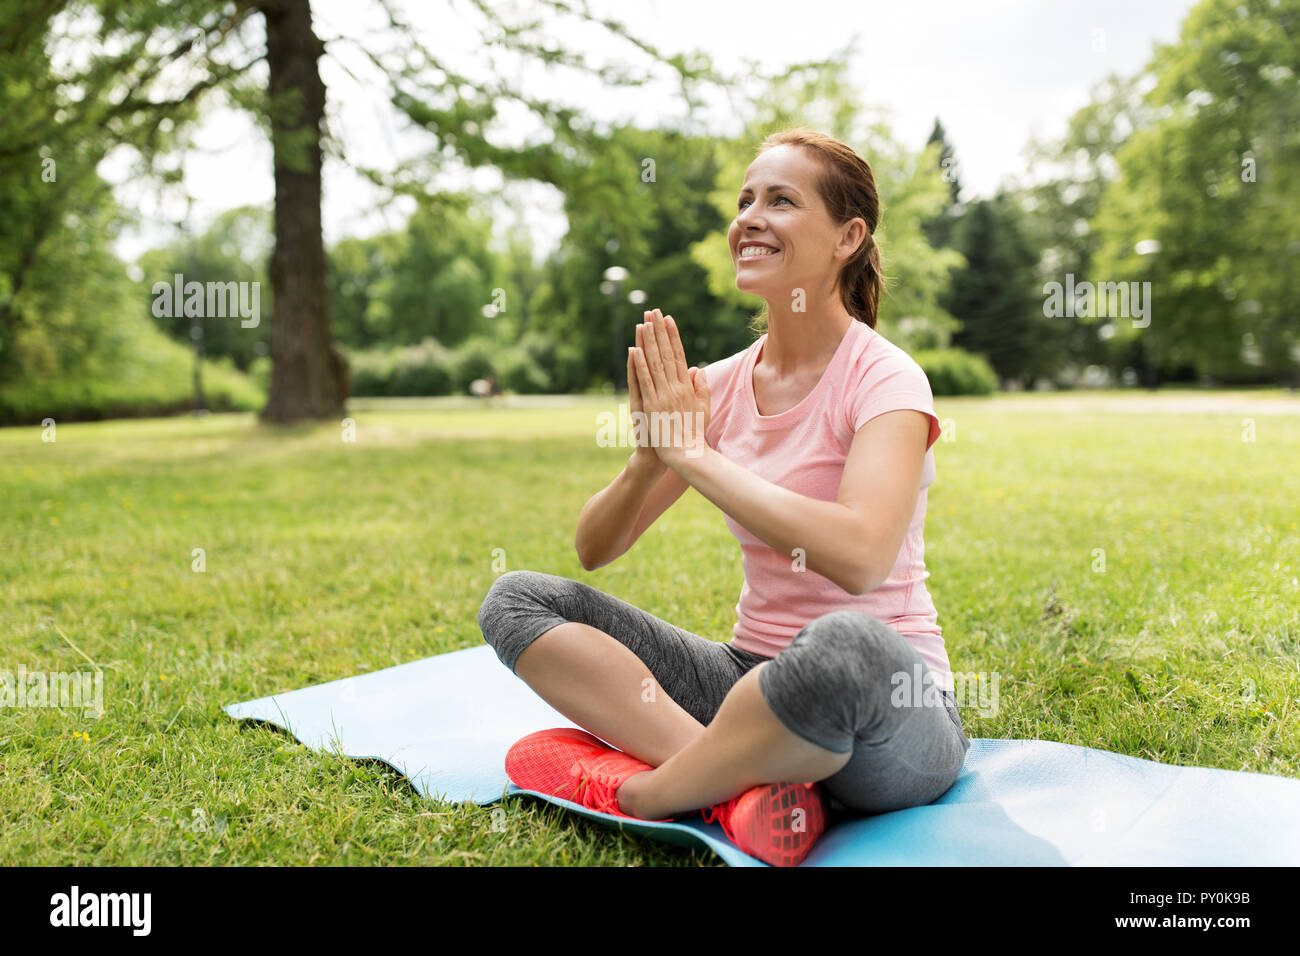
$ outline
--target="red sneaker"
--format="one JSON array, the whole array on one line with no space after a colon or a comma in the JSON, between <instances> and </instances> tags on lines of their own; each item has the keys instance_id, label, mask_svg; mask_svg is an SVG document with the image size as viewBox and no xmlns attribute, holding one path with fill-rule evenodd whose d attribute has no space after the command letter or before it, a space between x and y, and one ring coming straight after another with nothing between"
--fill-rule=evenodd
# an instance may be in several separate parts
<instances>
[{"instance_id":1,"label":"red sneaker","mask_svg":"<svg viewBox=\"0 0 1300 956\"><path fill-rule=\"evenodd\" d=\"M505 760L507 776L514 784L524 789L559 797L591 809L631 819L640 819L624 812L618 806L616 791L630 776L655 768L610 746L587 732L573 728L558 728L533 733L522 738L511 747ZM673 822L671 817L657 822Z\"/></svg>"},{"instance_id":2,"label":"red sneaker","mask_svg":"<svg viewBox=\"0 0 1300 956\"><path fill-rule=\"evenodd\" d=\"M773 866L794 866L803 861L826 828L827 808L824 795L816 783L777 783L754 786L736 797L701 810L704 822L719 822L727 836L744 852Z\"/></svg>"},{"instance_id":3,"label":"red sneaker","mask_svg":"<svg viewBox=\"0 0 1300 956\"><path fill-rule=\"evenodd\" d=\"M566 789L571 792L573 783L569 772L579 757L611 749L608 744L591 734L578 728L555 728L536 732L525 736L512 745L505 758L505 769L508 777L516 785L522 788L569 799Z\"/></svg>"}]
</instances>

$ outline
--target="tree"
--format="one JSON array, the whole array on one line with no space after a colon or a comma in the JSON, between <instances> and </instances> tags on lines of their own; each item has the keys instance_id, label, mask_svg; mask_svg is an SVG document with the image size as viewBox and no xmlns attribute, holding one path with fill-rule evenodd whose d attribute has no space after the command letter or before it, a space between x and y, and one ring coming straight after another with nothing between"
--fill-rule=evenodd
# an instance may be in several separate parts
<instances>
[{"instance_id":1,"label":"tree","mask_svg":"<svg viewBox=\"0 0 1300 956\"><path fill-rule=\"evenodd\" d=\"M269 354L269 323L262 318L271 314L274 305L265 267L269 259L271 214L269 208L239 207L219 215L202 235L178 241L147 252L139 258L137 265L145 278L139 283L144 313L163 331L176 340L188 345L191 341L191 321L181 309L174 309L172 315L155 315L153 285L156 280L171 284L173 275L182 274L186 282L229 282L257 284L259 319L254 328L233 319L234 308L228 309L233 318L213 320L206 316L203 325L203 353L209 357L228 357L238 369L247 372L255 358Z\"/></svg>"},{"instance_id":2,"label":"tree","mask_svg":"<svg viewBox=\"0 0 1300 956\"><path fill-rule=\"evenodd\" d=\"M934 217L924 224L925 233L931 246L935 248L951 247L953 229L962 212L963 207L960 200L961 186L955 151L948 141L940 120L936 117L932 131L927 141L927 146L933 146L938 150L936 159L942 179L949 185L950 199L946 206Z\"/></svg>"},{"instance_id":3,"label":"tree","mask_svg":"<svg viewBox=\"0 0 1300 956\"><path fill-rule=\"evenodd\" d=\"M29 41L46 35L70 49L80 44L94 50L83 67L62 66L42 81L41 91L64 112L33 110L14 153L34 153L52 120L64 138L88 137L103 152L119 143L134 146L150 170L180 128L194 119L197 104L217 90L263 119L273 147L276 200L270 279L274 292L271 393L262 418L271 423L338 416L345 400L345 371L331 339L326 261L320 227L320 183L326 95L317 64L330 44L357 44L348 37L317 37L308 0L95 0L81 3L51 2L38 8L39 33L25 28L11 7L4 33L19 32ZM396 192L426 194L438 164L453 157L471 165L495 164L508 176L539 179L566 189L592 159L594 125L573 110L539 98L499 74L487 79L464 76L431 52L386 0L378 0L396 45L383 53L361 48L390 85L392 102L407 118L437 136L438 148L418 170L409 165L390 176L364 171ZM482 46L586 73L608 86L638 86L646 77L623 67L593 67L584 56L561 49L540 32L545 21L507 22L484 2L471 4L483 20ZM540 3L557 18L572 17L596 25L676 73L689 106L694 84L715 76L706 57L682 54L669 56L629 34L622 25L557 0ZM496 146L490 131L501 103L524 105L546 124L549 139L517 148ZM38 240L26 244L40 254Z\"/></svg>"},{"instance_id":4,"label":"tree","mask_svg":"<svg viewBox=\"0 0 1300 956\"><path fill-rule=\"evenodd\" d=\"M1200 375L1229 379L1294 380L1300 367L1300 323L1297 319L1300 195L1292 186L1300 176L1300 150L1296 149L1295 130L1300 127L1300 44L1300 0L1203 0L1187 15L1177 42L1158 48L1147 71L1152 86L1144 102L1153 117L1116 152L1119 176L1104 192L1093 224L1102 237L1096 270L1115 279L1151 282L1153 306L1149 324L1117 322L1118 340L1140 344L1155 363L1165 367L1190 366Z\"/></svg>"},{"instance_id":5,"label":"tree","mask_svg":"<svg viewBox=\"0 0 1300 956\"><path fill-rule=\"evenodd\" d=\"M1150 123L1150 110L1142 104L1137 79L1111 75L1091 89L1090 102L1070 117L1064 137L1056 142L1036 142L1030 145L1031 171L1039 181L1019 188L1014 197L1033 248L1040 250L1036 286L1040 291L1048 285L1106 280L1105 274L1095 272L1094 260L1104 238L1095 221L1103 193L1120 174L1116 154L1134 132ZM1068 371L1077 374L1084 365L1110 365L1115 372L1132 360L1141 365L1143 359L1131 355L1131 349L1113 344L1114 323L1103 317L1071 313L1052 318L1052 328L1068 361Z\"/></svg>"},{"instance_id":6,"label":"tree","mask_svg":"<svg viewBox=\"0 0 1300 956\"><path fill-rule=\"evenodd\" d=\"M269 422L292 422L304 419L341 417L347 395L345 364L333 345L330 328L326 262L321 224L321 175L325 90L316 63L325 50L314 32L309 0L259 0L258 6L266 25L266 59L269 69L269 119L273 149L275 186L274 243L269 272L277 306L272 319L272 370L268 403L261 416Z\"/></svg>"},{"instance_id":7,"label":"tree","mask_svg":"<svg viewBox=\"0 0 1300 956\"><path fill-rule=\"evenodd\" d=\"M1043 301L1035 286L1038 256L1021 221L1019 210L1008 195L1002 192L992 200L980 200L970 204L957 229L955 241L967 264L956 272L944 304L963 326L953 337L953 345L985 356L1001 378L1031 387L1037 377L1051 375L1060 358L1052 330L1043 316Z\"/></svg>"},{"instance_id":8,"label":"tree","mask_svg":"<svg viewBox=\"0 0 1300 956\"><path fill-rule=\"evenodd\" d=\"M703 362L725 357L749 343L745 311L714 296L705 271L692 255L692 244L728 223L707 198L719 167L715 137L621 126L612 130L584 175L583 186L567 192L564 206L570 229L544 268L545 280L534 303L541 329L581 348L586 387L613 380L621 386L626 365L615 368L614 355L626 356L626 347L635 343L634 328L645 309L658 307L678 320L689 360ZM604 271L614 265L629 270L616 302L602 289ZM635 305L627 300L633 289L645 293L644 305Z\"/></svg>"},{"instance_id":9,"label":"tree","mask_svg":"<svg viewBox=\"0 0 1300 956\"><path fill-rule=\"evenodd\" d=\"M56 4L30 5L4 0L0 22L0 192L5 209L0 218L0 385L40 377L76 377L91 367L111 367L128 337L117 320L130 306L131 286L122 267L109 248L108 237L124 220L97 168L107 153L106 141L89 125L50 122L64 112L78 109L50 76L50 59L42 40L56 12Z\"/></svg>"}]
</instances>

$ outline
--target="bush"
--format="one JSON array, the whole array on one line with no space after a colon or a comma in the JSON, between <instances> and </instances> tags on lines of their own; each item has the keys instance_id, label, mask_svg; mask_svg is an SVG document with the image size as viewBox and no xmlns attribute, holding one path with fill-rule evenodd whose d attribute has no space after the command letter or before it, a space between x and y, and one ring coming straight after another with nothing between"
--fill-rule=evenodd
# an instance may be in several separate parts
<instances>
[{"instance_id":1,"label":"bush","mask_svg":"<svg viewBox=\"0 0 1300 956\"><path fill-rule=\"evenodd\" d=\"M424 396L466 394L473 380L494 376L498 389L523 394L538 394L580 389L585 355L580 344L557 341L554 336L534 331L525 334L514 345L504 346L483 335L472 336L450 350L432 338L426 338L417 346L350 351L351 394L358 397L383 396Z\"/></svg>"},{"instance_id":2,"label":"bush","mask_svg":"<svg viewBox=\"0 0 1300 956\"><path fill-rule=\"evenodd\" d=\"M451 378L455 394L466 394L469 390L470 383L477 379L484 378L495 374L500 388L500 376L496 372L496 365L502 349L492 341L481 336L474 336L465 340L453 350L451 358Z\"/></svg>"},{"instance_id":3,"label":"bush","mask_svg":"<svg viewBox=\"0 0 1300 956\"><path fill-rule=\"evenodd\" d=\"M0 383L0 425L36 424L47 417L62 421L169 415L185 412L193 407L193 352L142 320L121 320L117 344L108 358L93 356L79 368L59 370ZM234 368L229 359L203 362L203 389L207 408L213 411L256 411L264 405L265 395L253 379Z\"/></svg>"},{"instance_id":4,"label":"bush","mask_svg":"<svg viewBox=\"0 0 1300 956\"><path fill-rule=\"evenodd\" d=\"M911 356L925 372L935 396L981 395L993 394L999 389L997 375L984 357L955 348L919 351Z\"/></svg>"},{"instance_id":5,"label":"bush","mask_svg":"<svg viewBox=\"0 0 1300 956\"><path fill-rule=\"evenodd\" d=\"M420 344L396 350L392 368L388 394L404 396L438 396L451 394L453 385L451 353L433 338L426 337Z\"/></svg>"},{"instance_id":6,"label":"bush","mask_svg":"<svg viewBox=\"0 0 1300 956\"><path fill-rule=\"evenodd\" d=\"M259 355L250 362L247 374L263 393L270 394L271 360L268 355Z\"/></svg>"},{"instance_id":7,"label":"bush","mask_svg":"<svg viewBox=\"0 0 1300 956\"><path fill-rule=\"evenodd\" d=\"M456 358L454 353L429 336L415 346L349 351L350 394L357 397L418 397L451 395L455 387Z\"/></svg>"},{"instance_id":8,"label":"bush","mask_svg":"<svg viewBox=\"0 0 1300 956\"><path fill-rule=\"evenodd\" d=\"M391 383L396 356L392 350L381 349L362 351L348 351L347 355L349 366L349 391L352 396L363 397L378 397L390 395Z\"/></svg>"},{"instance_id":9,"label":"bush","mask_svg":"<svg viewBox=\"0 0 1300 956\"><path fill-rule=\"evenodd\" d=\"M551 377L538 361L536 357L521 345L507 350L502 354L498 363L497 376L498 388L522 394L537 394L549 392L552 388Z\"/></svg>"}]
</instances>

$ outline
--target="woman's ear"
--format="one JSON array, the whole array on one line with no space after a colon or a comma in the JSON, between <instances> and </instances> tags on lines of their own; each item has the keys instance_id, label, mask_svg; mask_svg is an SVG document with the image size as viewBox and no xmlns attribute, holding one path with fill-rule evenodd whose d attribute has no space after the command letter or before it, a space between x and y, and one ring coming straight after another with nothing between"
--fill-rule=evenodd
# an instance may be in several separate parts
<instances>
[{"instance_id":1,"label":"woman's ear","mask_svg":"<svg viewBox=\"0 0 1300 956\"><path fill-rule=\"evenodd\" d=\"M856 217L845 224L836 252L837 257L845 259L852 258L869 239L870 233L864 219L860 217Z\"/></svg>"}]
</instances>

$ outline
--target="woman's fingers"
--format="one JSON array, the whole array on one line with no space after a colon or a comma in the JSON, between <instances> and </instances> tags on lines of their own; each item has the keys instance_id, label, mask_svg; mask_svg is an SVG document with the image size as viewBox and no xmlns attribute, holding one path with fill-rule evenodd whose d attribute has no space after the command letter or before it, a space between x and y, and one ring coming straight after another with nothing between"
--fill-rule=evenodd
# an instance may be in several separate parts
<instances>
[{"instance_id":1,"label":"woman's fingers","mask_svg":"<svg viewBox=\"0 0 1300 956\"><path fill-rule=\"evenodd\" d=\"M658 406L658 395L653 377L648 367L643 350L638 348L633 351L632 357L635 365L637 378L643 406L648 403L653 411Z\"/></svg>"},{"instance_id":2,"label":"woman's fingers","mask_svg":"<svg viewBox=\"0 0 1300 956\"><path fill-rule=\"evenodd\" d=\"M684 352L684 347L681 341L679 331L672 316L667 316L664 323L667 331L672 353L675 359L674 364L679 371L686 370L683 381L690 382L689 370Z\"/></svg>"},{"instance_id":3,"label":"woman's fingers","mask_svg":"<svg viewBox=\"0 0 1300 956\"><path fill-rule=\"evenodd\" d=\"M670 388L680 384L682 367L678 367L672 344L667 321L656 309L656 316L646 337L654 342L663 377Z\"/></svg>"},{"instance_id":4,"label":"woman's fingers","mask_svg":"<svg viewBox=\"0 0 1300 956\"><path fill-rule=\"evenodd\" d=\"M638 373L639 394L644 409L646 402L657 403L658 390L654 385L652 372L650 370L646 347L647 336L645 324L638 324L636 331L637 345L633 359L639 362L638 367L642 371Z\"/></svg>"},{"instance_id":5,"label":"woman's fingers","mask_svg":"<svg viewBox=\"0 0 1300 956\"><path fill-rule=\"evenodd\" d=\"M657 340L653 332L653 326L651 322L646 322L641 328L640 346L647 368L656 382L661 382L666 386L667 380L664 376L662 359L659 355Z\"/></svg>"},{"instance_id":6,"label":"woman's fingers","mask_svg":"<svg viewBox=\"0 0 1300 956\"><path fill-rule=\"evenodd\" d=\"M642 411L642 402L634 359L635 348L629 348L627 360L627 379L629 395L629 407L632 412Z\"/></svg>"}]
</instances>

